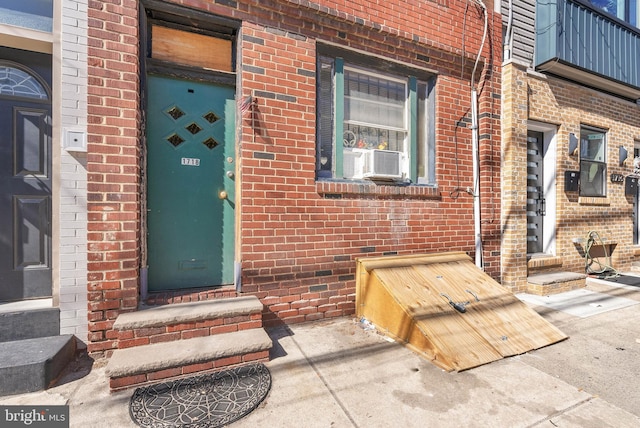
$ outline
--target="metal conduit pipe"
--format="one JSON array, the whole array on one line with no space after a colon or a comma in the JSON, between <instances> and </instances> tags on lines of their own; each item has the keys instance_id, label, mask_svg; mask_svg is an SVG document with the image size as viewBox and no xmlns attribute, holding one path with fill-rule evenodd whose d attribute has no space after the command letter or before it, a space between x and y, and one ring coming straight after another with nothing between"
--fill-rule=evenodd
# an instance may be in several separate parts
<instances>
[{"instance_id":1,"label":"metal conduit pipe","mask_svg":"<svg viewBox=\"0 0 640 428\"><path fill-rule=\"evenodd\" d=\"M480 186L479 155L479 137L478 106L477 91L475 87L475 74L483 49L486 38L488 23L487 8L482 0L471 0L481 7L484 20L484 28L483 35L476 59L471 78L471 89L472 140L473 174L474 221L475 251L475 265L484 271L481 225Z\"/></svg>"}]
</instances>

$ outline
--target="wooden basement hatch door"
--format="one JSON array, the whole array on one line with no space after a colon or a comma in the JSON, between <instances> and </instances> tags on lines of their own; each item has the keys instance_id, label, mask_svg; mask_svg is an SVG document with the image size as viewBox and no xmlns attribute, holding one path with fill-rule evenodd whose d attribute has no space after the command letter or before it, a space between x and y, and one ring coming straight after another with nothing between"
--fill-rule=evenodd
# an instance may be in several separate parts
<instances>
[{"instance_id":1,"label":"wooden basement hatch door","mask_svg":"<svg viewBox=\"0 0 640 428\"><path fill-rule=\"evenodd\" d=\"M561 341L568 337L520 300L514 294L477 267L465 252L450 252L421 255L364 258L357 260L356 285L356 311L358 318L364 317L375 325L378 330L388 335L447 371L459 371L469 369L507 357L517 355ZM458 311L449 302L449 298L456 303L467 303L464 313Z\"/></svg>"}]
</instances>

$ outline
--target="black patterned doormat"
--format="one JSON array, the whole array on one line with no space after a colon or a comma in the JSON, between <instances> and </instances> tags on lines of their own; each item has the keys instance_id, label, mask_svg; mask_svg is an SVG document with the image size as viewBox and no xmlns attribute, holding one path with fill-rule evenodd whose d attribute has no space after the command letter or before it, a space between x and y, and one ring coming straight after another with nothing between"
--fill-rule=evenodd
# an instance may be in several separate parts
<instances>
[{"instance_id":1,"label":"black patterned doormat","mask_svg":"<svg viewBox=\"0 0 640 428\"><path fill-rule=\"evenodd\" d=\"M260 363L235 368L219 372L181 379L136 389L130 401L130 415L133 421L141 427L166 428L182 427L195 428L207 428L222 427L244 417L256 408L268 394L271 384L271 376L267 367Z\"/></svg>"}]
</instances>

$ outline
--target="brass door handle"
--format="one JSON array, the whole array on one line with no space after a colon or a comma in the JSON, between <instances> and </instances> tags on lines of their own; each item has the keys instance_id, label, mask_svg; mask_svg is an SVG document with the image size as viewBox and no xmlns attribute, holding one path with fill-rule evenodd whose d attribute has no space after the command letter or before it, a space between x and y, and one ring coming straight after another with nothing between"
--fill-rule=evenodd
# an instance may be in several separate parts
<instances>
[{"instance_id":1,"label":"brass door handle","mask_svg":"<svg viewBox=\"0 0 640 428\"><path fill-rule=\"evenodd\" d=\"M222 200L227 199L228 195L226 191L223 190L219 192L218 197Z\"/></svg>"}]
</instances>

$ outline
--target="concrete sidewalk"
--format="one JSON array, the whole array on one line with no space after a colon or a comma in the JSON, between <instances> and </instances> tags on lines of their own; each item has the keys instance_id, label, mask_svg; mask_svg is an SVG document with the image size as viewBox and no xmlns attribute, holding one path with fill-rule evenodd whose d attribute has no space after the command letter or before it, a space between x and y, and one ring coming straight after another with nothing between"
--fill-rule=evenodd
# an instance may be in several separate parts
<instances>
[{"instance_id":1,"label":"concrete sidewalk","mask_svg":"<svg viewBox=\"0 0 640 428\"><path fill-rule=\"evenodd\" d=\"M638 427L640 421L640 289L612 287L605 283L589 281L586 289L591 292L588 307L601 304L602 311L582 312L552 305L535 306L536 310L570 336L569 340L519 356L509 358L459 373L447 373L403 347L352 319L339 319L270 330L274 343L271 361L267 365L272 373L272 388L264 402L250 414L230 426L235 427L488 427ZM128 404L133 391L109 394L103 361L81 360L65 377L62 384L43 392L0 398L1 405L22 404L42 405L69 404L71 427L136 427L129 417ZM612 297L618 298L615 305L607 305Z\"/></svg>"}]
</instances>

